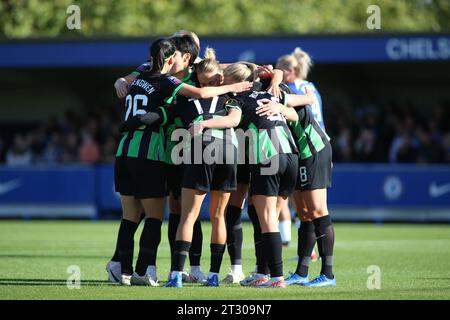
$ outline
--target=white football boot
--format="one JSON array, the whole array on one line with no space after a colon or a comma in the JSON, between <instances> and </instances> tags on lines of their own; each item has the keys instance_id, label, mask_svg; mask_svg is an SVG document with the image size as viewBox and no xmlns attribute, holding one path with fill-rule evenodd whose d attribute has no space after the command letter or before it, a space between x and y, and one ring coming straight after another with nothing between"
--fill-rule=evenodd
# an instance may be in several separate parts
<instances>
[{"instance_id":1,"label":"white football boot","mask_svg":"<svg viewBox=\"0 0 450 320\"><path fill-rule=\"evenodd\" d=\"M148 266L145 275L141 276L134 272L131 278L131 285L135 285L148 286L157 287L159 286L156 271L156 266Z\"/></svg>"}]
</instances>

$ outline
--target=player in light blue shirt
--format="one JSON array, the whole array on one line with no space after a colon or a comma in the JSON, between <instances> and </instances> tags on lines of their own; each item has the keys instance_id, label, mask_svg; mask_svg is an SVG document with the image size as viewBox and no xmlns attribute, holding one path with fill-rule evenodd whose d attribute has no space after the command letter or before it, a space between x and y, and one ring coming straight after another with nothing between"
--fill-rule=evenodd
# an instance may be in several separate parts
<instances>
[{"instance_id":1,"label":"player in light blue shirt","mask_svg":"<svg viewBox=\"0 0 450 320\"><path fill-rule=\"evenodd\" d=\"M277 64L277 68L283 70L284 76L283 80L295 94L306 94L306 89L313 92L316 97L315 103L310 106L315 119L323 130L325 129L323 117L322 102L321 96L313 83L306 80L310 69L312 65L312 62L308 54L299 48L296 48L293 53L279 57Z\"/></svg>"}]
</instances>

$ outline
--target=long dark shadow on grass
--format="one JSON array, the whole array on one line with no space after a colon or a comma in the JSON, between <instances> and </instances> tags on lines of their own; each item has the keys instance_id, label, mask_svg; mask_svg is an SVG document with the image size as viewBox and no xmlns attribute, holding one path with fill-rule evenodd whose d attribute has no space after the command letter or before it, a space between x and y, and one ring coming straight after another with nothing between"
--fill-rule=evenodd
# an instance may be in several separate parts
<instances>
[{"instance_id":1,"label":"long dark shadow on grass","mask_svg":"<svg viewBox=\"0 0 450 320\"><path fill-rule=\"evenodd\" d=\"M43 286L58 285L58 286L62 285L67 286L67 280L63 279L0 279L0 286ZM81 285L98 286L104 285L108 285L109 283L108 281L98 280L87 280L79 282Z\"/></svg>"},{"instance_id":2,"label":"long dark shadow on grass","mask_svg":"<svg viewBox=\"0 0 450 320\"><path fill-rule=\"evenodd\" d=\"M47 258L54 258L75 259L84 258L93 259L108 259L108 256L94 255L62 255L64 254L58 255L50 255L30 254L0 254L1 259L2 258L24 258L28 259Z\"/></svg>"}]
</instances>

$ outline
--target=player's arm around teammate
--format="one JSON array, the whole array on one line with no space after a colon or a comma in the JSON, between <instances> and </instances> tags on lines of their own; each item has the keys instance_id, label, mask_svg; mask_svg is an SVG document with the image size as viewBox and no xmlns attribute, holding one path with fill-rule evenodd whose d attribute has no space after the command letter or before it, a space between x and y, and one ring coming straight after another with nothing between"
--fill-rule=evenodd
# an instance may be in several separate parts
<instances>
[{"instance_id":1,"label":"player's arm around teammate","mask_svg":"<svg viewBox=\"0 0 450 320\"><path fill-rule=\"evenodd\" d=\"M140 73L144 72L147 69L151 67L148 62L143 64L138 67L131 73L123 77L118 78L114 84L118 98L124 98L128 91L130 84L138 77ZM186 30L179 30L174 33L171 37L179 37L188 36L192 38L196 45L199 51L200 48L200 40L198 36L193 32ZM180 79L185 76L188 70L187 69L179 74L175 74L173 75ZM184 58L188 53L183 53ZM197 60L196 56L193 61Z\"/></svg>"}]
</instances>

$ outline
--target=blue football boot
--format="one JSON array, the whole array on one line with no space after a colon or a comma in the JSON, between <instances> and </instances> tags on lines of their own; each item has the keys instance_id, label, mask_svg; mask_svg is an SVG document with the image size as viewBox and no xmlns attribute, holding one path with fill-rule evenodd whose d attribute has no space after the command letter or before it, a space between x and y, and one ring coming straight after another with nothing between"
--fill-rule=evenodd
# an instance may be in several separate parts
<instances>
[{"instance_id":1,"label":"blue football boot","mask_svg":"<svg viewBox=\"0 0 450 320\"><path fill-rule=\"evenodd\" d=\"M219 280L218 275L214 275L210 277L208 277L207 281L203 284L204 286L213 287L219 287Z\"/></svg>"},{"instance_id":2,"label":"blue football boot","mask_svg":"<svg viewBox=\"0 0 450 320\"><path fill-rule=\"evenodd\" d=\"M286 284L287 285L291 285L296 284L298 285L303 284L309 282L309 281L308 277L302 277L296 273L289 273L285 280Z\"/></svg>"},{"instance_id":3,"label":"blue football boot","mask_svg":"<svg viewBox=\"0 0 450 320\"><path fill-rule=\"evenodd\" d=\"M176 272L172 278L163 286L166 287L171 287L182 288L182 275L178 272Z\"/></svg>"},{"instance_id":4,"label":"blue football boot","mask_svg":"<svg viewBox=\"0 0 450 320\"><path fill-rule=\"evenodd\" d=\"M336 279L335 277L332 279L327 278L324 274L321 274L320 276L309 282L301 284L303 285L301 286L312 287L319 287L332 286L336 286Z\"/></svg>"}]
</instances>

